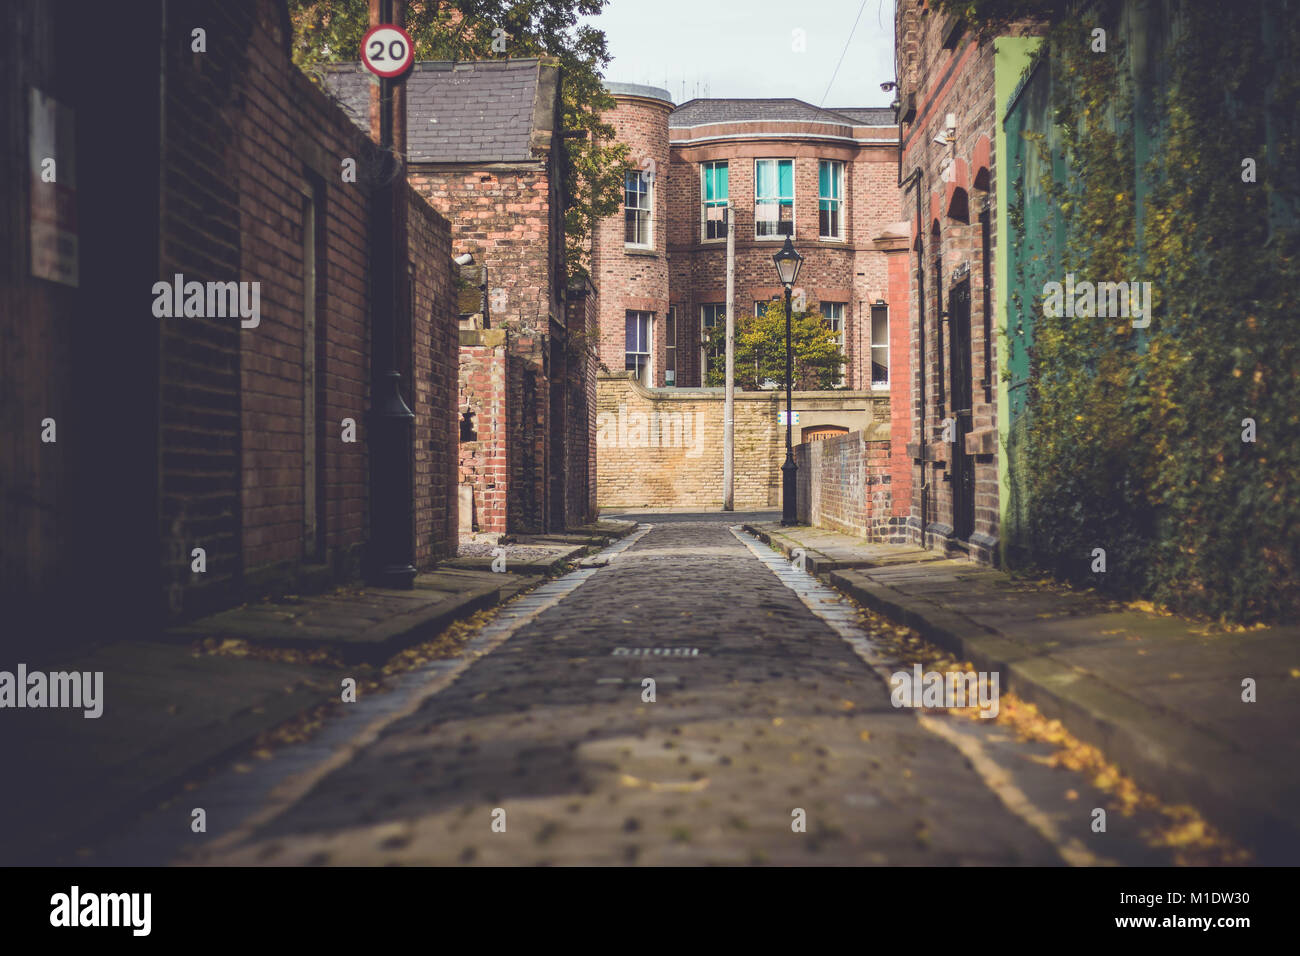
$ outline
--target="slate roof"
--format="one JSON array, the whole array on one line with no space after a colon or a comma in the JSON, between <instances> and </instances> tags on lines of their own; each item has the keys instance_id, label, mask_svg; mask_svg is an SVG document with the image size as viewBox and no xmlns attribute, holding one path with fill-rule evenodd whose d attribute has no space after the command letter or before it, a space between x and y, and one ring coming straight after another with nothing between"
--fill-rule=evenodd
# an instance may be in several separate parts
<instances>
[{"instance_id":1,"label":"slate roof","mask_svg":"<svg viewBox=\"0 0 1300 956\"><path fill-rule=\"evenodd\" d=\"M826 110L794 98L741 99L729 98L696 98L679 105L670 115L670 128L681 128L717 123L780 121L815 122L854 125L893 125L893 110L886 108L853 108L845 110Z\"/></svg>"},{"instance_id":2,"label":"slate roof","mask_svg":"<svg viewBox=\"0 0 1300 956\"><path fill-rule=\"evenodd\" d=\"M867 108L835 108L830 111L845 116L856 121L859 125L874 126L891 126L896 125L895 110L890 107L869 107Z\"/></svg>"},{"instance_id":3,"label":"slate roof","mask_svg":"<svg viewBox=\"0 0 1300 956\"><path fill-rule=\"evenodd\" d=\"M418 61L406 79L408 162L415 163L504 162L535 160L532 149L541 60L534 58L462 62ZM372 76L358 63L335 64L326 68L324 83L360 128L369 132L369 92Z\"/></svg>"}]
</instances>

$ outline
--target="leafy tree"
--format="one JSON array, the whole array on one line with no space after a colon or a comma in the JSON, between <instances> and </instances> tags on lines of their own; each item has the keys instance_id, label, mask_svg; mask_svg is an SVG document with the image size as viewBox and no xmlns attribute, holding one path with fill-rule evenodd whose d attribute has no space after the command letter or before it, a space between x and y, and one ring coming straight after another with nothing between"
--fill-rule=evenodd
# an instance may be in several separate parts
<instances>
[{"instance_id":1,"label":"leafy tree","mask_svg":"<svg viewBox=\"0 0 1300 956\"><path fill-rule=\"evenodd\" d=\"M591 232L596 221L619 211L628 156L627 145L614 142L615 129L600 117L616 104L603 85L603 71L610 59L603 30L577 23L579 16L598 14L608 0L407 0L405 26L413 41L417 60L459 60L546 56L557 58L562 74L562 115L566 159L564 168L566 249L569 272L574 276L586 274ZM361 41L369 25L369 0L289 0L295 63L310 75L320 64L358 59Z\"/></svg>"},{"instance_id":2,"label":"leafy tree","mask_svg":"<svg viewBox=\"0 0 1300 956\"><path fill-rule=\"evenodd\" d=\"M776 382L783 386L785 381L785 306L783 301L769 303L758 316L742 315L735 321L735 385L743 390L758 390L768 383ZM835 334L819 311L795 311L791 325L792 373L795 388L801 390L821 390L835 387L845 360ZM717 357L710 359L705 383L710 386L725 386L725 322L720 318L718 324L706 332L705 345Z\"/></svg>"}]
</instances>

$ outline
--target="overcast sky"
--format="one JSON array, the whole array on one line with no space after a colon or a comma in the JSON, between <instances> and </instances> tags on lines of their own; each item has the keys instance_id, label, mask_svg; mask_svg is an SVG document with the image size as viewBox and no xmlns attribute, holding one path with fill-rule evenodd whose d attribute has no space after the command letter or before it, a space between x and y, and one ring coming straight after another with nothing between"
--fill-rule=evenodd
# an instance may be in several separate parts
<instances>
[{"instance_id":1,"label":"overcast sky","mask_svg":"<svg viewBox=\"0 0 1300 956\"><path fill-rule=\"evenodd\" d=\"M613 59L606 70L606 79L667 88L678 103L694 97L792 97L828 107L888 106L893 96L880 90L880 83L893 79L893 0L834 0L611 0L600 15L583 20L604 30ZM796 53L797 30L802 30L807 49ZM861 15L850 42L848 37L861 7ZM836 64L843 52L845 56L836 75Z\"/></svg>"}]
</instances>

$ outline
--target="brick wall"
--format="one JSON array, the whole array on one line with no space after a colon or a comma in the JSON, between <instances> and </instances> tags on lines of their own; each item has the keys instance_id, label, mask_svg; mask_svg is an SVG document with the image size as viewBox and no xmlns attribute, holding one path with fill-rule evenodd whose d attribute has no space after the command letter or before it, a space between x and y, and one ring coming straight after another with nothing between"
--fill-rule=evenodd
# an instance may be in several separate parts
<instances>
[{"instance_id":1,"label":"brick wall","mask_svg":"<svg viewBox=\"0 0 1300 956\"><path fill-rule=\"evenodd\" d=\"M891 443L888 439L865 439L863 433L854 432L796 446L799 490L798 516L801 523L843 532L874 541L902 543L906 540L906 516L894 513Z\"/></svg>"},{"instance_id":2,"label":"brick wall","mask_svg":"<svg viewBox=\"0 0 1300 956\"><path fill-rule=\"evenodd\" d=\"M564 453L552 434L550 349L553 324L562 330L564 319L563 199L556 150L548 149L534 162L444 165L413 165L407 177L413 188L450 221L452 255L472 254L476 264L486 267L487 322L492 329L507 329L505 372L508 415L503 416L508 454L502 488L506 495L506 525L511 531L540 532L552 527L552 486L564 480ZM494 493L485 498L486 531L497 531ZM457 404L468 404L463 394ZM555 423L562 435L563 421Z\"/></svg>"},{"instance_id":3,"label":"brick wall","mask_svg":"<svg viewBox=\"0 0 1300 956\"><path fill-rule=\"evenodd\" d=\"M157 5L120 7L51 0L12 0L0 6L0 286L0 599L5 609L0 646L23 660L22 644L41 654L53 643L102 636L106 620L125 633L145 634L160 612L157 478L159 325L150 313L149 289L157 277L159 202L158 57L118 58L109 84L101 68L104 49L162 49ZM54 281L32 270L38 251L32 233L32 202L51 191L75 205L78 271L75 283ZM31 91L36 90L58 103L73 138L60 135L47 156L58 161L55 184L33 183ZM54 420L57 442L42 441L47 417ZM152 102L153 111L125 109L123 103Z\"/></svg>"},{"instance_id":4,"label":"brick wall","mask_svg":"<svg viewBox=\"0 0 1300 956\"><path fill-rule=\"evenodd\" d=\"M694 507L710 510L720 508L723 500L723 421L724 399L721 389L645 389L621 373L599 377L597 426L600 464L598 495L600 507ZM736 392L735 415L735 507L742 510L780 508L781 468L785 455L785 427L778 425L778 413L784 406L783 391ZM864 423L874 422L887 429L889 398L856 392L795 392L793 405L800 415L794 438L820 414L832 419L849 413Z\"/></svg>"},{"instance_id":5,"label":"brick wall","mask_svg":"<svg viewBox=\"0 0 1300 956\"><path fill-rule=\"evenodd\" d=\"M254 71L243 91L240 143L244 143L240 197L243 273L262 282L262 324L241 334L241 393L243 408L243 558L247 574L278 573L299 563L327 562L340 574L356 573L367 522L365 442L343 443L341 420L351 417L364 433L369 379L367 196L359 184L342 183L340 146L363 165L372 160L348 118L283 57L272 4L263 4L254 53L274 70L264 81ZM449 231L445 221L409 192L407 224L414 296L411 325L399 340L414 343L413 355L405 358L404 394L416 415L414 452L416 560L423 565L455 548L453 374L456 333L450 310ZM304 313L307 208L314 204L317 219L316 284L315 330L307 328ZM313 483L326 500L318 509L320 547L313 551L302 528L312 509ZM313 439L321 481L310 474ZM313 374L318 396L309 395Z\"/></svg>"},{"instance_id":6,"label":"brick wall","mask_svg":"<svg viewBox=\"0 0 1300 956\"><path fill-rule=\"evenodd\" d=\"M257 452L242 447L246 435L242 399L244 353L239 319L161 318L161 529L164 573L172 612L199 611L233 600L243 573L244 558L241 525L245 507L258 507L258 498L245 496L241 460ZM254 160L240 148L247 133L246 118L234 101L247 73L249 51L245 45L258 24L250 6L226 8L208 26L208 54L194 54L176 33L165 46L164 167L159 279L182 273L187 281L259 280L261 275L245 275L240 187L246 164ZM254 246L264 234L274 234L276 224L255 223L249 226L248 244ZM207 572L191 574L191 550L197 546L206 550ZM274 298L263 285L263 328L269 330ZM168 11L183 18L197 14L197 3L179 3ZM275 34L261 39L262 53L270 46L273 63ZM247 422L256 443L260 421ZM275 441L264 427L259 434L265 443ZM275 161L283 162L284 146L279 146Z\"/></svg>"},{"instance_id":7,"label":"brick wall","mask_svg":"<svg viewBox=\"0 0 1300 956\"><path fill-rule=\"evenodd\" d=\"M569 287L567 325L569 357L567 384L568 430L567 443L568 465L565 492L565 526L571 527L593 521L597 514L597 383L598 357L596 350L599 333L599 308L596 289L588 280L580 280Z\"/></svg>"},{"instance_id":8,"label":"brick wall","mask_svg":"<svg viewBox=\"0 0 1300 956\"><path fill-rule=\"evenodd\" d=\"M456 555L458 518L457 508L459 421L457 412L459 383L458 360L459 344L450 266L451 244L449 223L408 186L408 238L413 292L415 413L416 417L414 460L415 476L416 565L424 568L439 559Z\"/></svg>"},{"instance_id":9,"label":"brick wall","mask_svg":"<svg viewBox=\"0 0 1300 956\"><path fill-rule=\"evenodd\" d=\"M539 332L514 335L507 329L506 356L507 449L507 493L508 527L511 532L539 533L549 530L550 427L549 420L551 383L548 374L549 341Z\"/></svg>"},{"instance_id":10,"label":"brick wall","mask_svg":"<svg viewBox=\"0 0 1300 956\"><path fill-rule=\"evenodd\" d=\"M507 322L515 326L546 329L548 316L560 317L559 306L561 292L552 273L551 244L558 228L562 238L562 212L553 207L553 178L546 161L529 164L484 164L493 168L478 169L461 166L446 168L415 164L410 167L408 181L451 225L452 255L474 254L476 264L487 265L489 322L495 327Z\"/></svg>"},{"instance_id":11,"label":"brick wall","mask_svg":"<svg viewBox=\"0 0 1300 956\"><path fill-rule=\"evenodd\" d=\"M375 149L340 111L290 63L288 8L277 0L250 0L213 7L198 0L166 0L165 12L56 3L3 18L4 34L20 44L21 69L6 74L6 141L27 146L26 85L41 85L73 111L77 154L60 167L76 177L83 284L28 290L26 242L4 259L5 386L19 388L23 438L49 414L58 419L59 441L40 460L24 452L12 485L5 468L4 500L35 501L41 521L6 519L1 553L36 556L27 584L41 588L87 561L86 540L114 556L82 593L113 595L111 617L149 627L172 615L191 616L273 588L325 582L355 573L367 532L371 221L367 184L374 181ZM414 314L404 328L407 399L417 414L414 455L418 556L423 564L455 547L455 329L450 315L449 225L413 193L408 196ZM184 282L256 283L259 322L242 329L239 315L151 315L152 285L179 275ZM5 222L16 236L26 236L27 170L3 151ZM87 64L124 38L161 51L162 63L118 65L109 84ZM206 52L192 52L190 31L198 24L206 30ZM357 160L359 183L342 182L342 159ZM10 376L10 356L32 367L32 380ZM57 81L48 37L63 35ZM120 110L123 101L160 103L160 110ZM206 571L191 572L192 549L204 549ZM20 315L29 334L13 337L8 317ZM343 419L354 420L356 442L343 441ZM7 562L4 594L12 593Z\"/></svg>"},{"instance_id":12,"label":"brick wall","mask_svg":"<svg viewBox=\"0 0 1300 956\"><path fill-rule=\"evenodd\" d=\"M919 175L904 194L904 216L911 224L916 247L911 260L913 435L908 453L913 462L913 539L990 564L997 558L998 509L995 384L998 380L998 354L988 303L992 303L992 262L997 240L993 213L996 180L991 145L994 138L994 39L962 28L953 31L951 19L916 0L903 0L896 9L899 97L914 102L916 114L902 126L902 175ZM969 353L970 426L955 446L941 440L945 418L962 419L953 401L953 329L938 314L951 308L955 289L968 281L970 290ZM954 532L956 481L952 479L958 454L974 473L974 531L966 537ZM946 130L949 113L956 121L955 143L950 147L933 141Z\"/></svg>"},{"instance_id":13,"label":"brick wall","mask_svg":"<svg viewBox=\"0 0 1300 956\"><path fill-rule=\"evenodd\" d=\"M185 52L168 75L168 145L162 276L182 271L188 279L260 282L260 325L240 330L237 319L164 319L163 511L171 584L185 589L181 608L187 615L213 602L194 599L200 580L212 586L236 575L242 592L298 585L310 567L338 580L357 574L368 531L367 413L370 400L370 220L366 182L374 152L345 115L290 63L281 5L268 1L232 8L253 15L244 23L208 26L208 60ZM414 461L417 559L424 564L455 549L454 324L450 309L449 225L412 192L407 201L414 316L398 339L414 352L403 358L405 396L416 415ZM213 56L213 43L245 49L258 68L225 71L224 60ZM215 141L228 155L215 158L212 128L201 107L208 101L232 134ZM189 576L188 553L193 545L208 548L208 575ZM344 157L357 159L360 183L344 183L340 174ZM239 474L238 498L220 490L231 473ZM343 419L356 422L356 442L344 442Z\"/></svg>"},{"instance_id":14,"label":"brick wall","mask_svg":"<svg viewBox=\"0 0 1300 956\"><path fill-rule=\"evenodd\" d=\"M673 104L651 98L618 96L616 108L605 115L604 119L615 127L617 141L628 144L633 167L644 172L651 185L651 245L644 249L626 246L623 209L596 224L592 237L591 275L599 290L600 361L611 371L625 370L626 311L643 311L653 313L651 341L654 384L663 386L666 357L665 320L669 305L668 210L673 188L669 170L668 116Z\"/></svg>"},{"instance_id":15,"label":"brick wall","mask_svg":"<svg viewBox=\"0 0 1300 956\"><path fill-rule=\"evenodd\" d=\"M475 438L459 442L459 482L472 488L473 496L472 530L493 533L504 533L507 529L506 359L504 330L461 331L459 375L460 413L470 412Z\"/></svg>"}]
</instances>

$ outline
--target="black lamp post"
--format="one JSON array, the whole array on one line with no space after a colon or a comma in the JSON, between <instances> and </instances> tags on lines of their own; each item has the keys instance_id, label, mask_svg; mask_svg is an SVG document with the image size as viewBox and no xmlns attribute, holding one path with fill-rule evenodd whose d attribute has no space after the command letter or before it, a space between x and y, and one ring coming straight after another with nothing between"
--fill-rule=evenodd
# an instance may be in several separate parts
<instances>
[{"instance_id":1,"label":"black lamp post","mask_svg":"<svg viewBox=\"0 0 1300 956\"><path fill-rule=\"evenodd\" d=\"M791 306L791 294L793 285L797 280L803 258L794 248L789 235L787 235L783 247L773 257L785 294L786 326L786 458L782 467L783 483L782 510L782 526L791 526L797 524L797 466L794 459L792 443L792 359L791 330L792 317Z\"/></svg>"}]
</instances>

